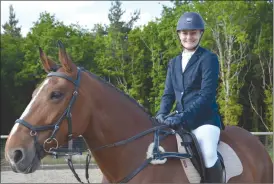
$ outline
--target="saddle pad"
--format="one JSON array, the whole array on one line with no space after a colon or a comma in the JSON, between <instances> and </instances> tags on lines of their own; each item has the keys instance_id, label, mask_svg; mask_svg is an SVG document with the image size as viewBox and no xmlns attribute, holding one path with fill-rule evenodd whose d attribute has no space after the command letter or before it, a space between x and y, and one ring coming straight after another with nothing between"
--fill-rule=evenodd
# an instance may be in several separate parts
<instances>
[{"instance_id":1,"label":"saddle pad","mask_svg":"<svg viewBox=\"0 0 274 184\"><path fill-rule=\"evenodd\" d=\"M218 152L222 155L224 162L226 173L226 182L231 178L235 176L240 175L243 171L243 167L241 162L239 158L233 149L227 144L221 141L220 142L218 146ZM201 178L198 172L194 166L193 165L190 159L181 159L181 162L190 183L200 183ZM182 153L186 153L184 146L181 146L182 139L181 138L177 133L176 136L178 148L178 152Z\"/></svg>"}]
</instances>

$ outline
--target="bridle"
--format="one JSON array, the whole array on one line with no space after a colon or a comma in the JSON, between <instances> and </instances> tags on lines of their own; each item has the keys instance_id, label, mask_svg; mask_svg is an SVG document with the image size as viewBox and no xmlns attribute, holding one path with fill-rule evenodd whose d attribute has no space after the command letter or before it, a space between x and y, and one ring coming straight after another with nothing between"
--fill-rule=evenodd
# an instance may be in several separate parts
<instances>
[{"instance_id":1,"label":"bridle","mask_svg":"<svg viewBox=\"0 0 274 184\"><path fill-rule=\"evenodd\" d=\"M73 136L72 131L71 109L78 95L78 91L80 84L81 77L80 72L81 74L81 69L77 67L77 76L76 80L62 73L58 72L52 72L47 75L47 77L50 77L55 76L63 78L73 83L74 85L74 91L72 97L69 102L68 107L67 107L62 115L54 124L42 126L34 126L22 119L17 119L15 122L23 125L31 130L30 133L30 137L31 135L34 139L34 143L36 150L37 155L39 159L43 158L43 157L46 151L48 154L52 154L55 157L62 154L57 154L61 152L66 152L65 156L69 156L69 158L67 158L68 165L76 178L79 182L83 183L78 176L75 171L72 161L72 155L79 153L79 150L76 150L72 148L72 140ZM58 142L56 138L56 134L60 127L60 124L66 119L67 119L68 125L68 145L69 145L68 149L66 148L59 148ZM38 134L37 132L45 131L47 130L53 130L51 136L44 141L43 145L39 144L38 139ZM91 158L91 153L89 149L88 148L88 153L86 157L86 178L88 182L89 183L90 183L88 179L89 178L88 173L88 166L90 162ZM52 143L53 140L56 144L56 147L52 147L47 150L45 145Z\"/></svg>"},{"instance_id":2,"label":"bridle","mask_svg":"<svg viewBox=\"0 0 274 184\"><path fill-rule=\"evenodd\" d=\"M66 156L70 156L67 160L69 166L74 175L79 182L83 183L78 176L75 171L72 162L71 157L75 153L79 152L79 150L73 150L71 145L72 141L72 130L71 109L78 95L78 91L80 84L81 77L80 73L85 69L77 67L77 76L76 80L62 73L58 72L52 72L47 75L47 77L55 76L63 78L73 83L74 85L74 91L71 99L67 107L62 115L54 124L42 126L34 126L22 119L18 119L14 122L21 124L31 130L30 134L34 139L34 144L36 149L37 155L39 159L43 158L45 152L57 156L59 152L67 152ZM159 125L161 126L156 126L142 132L134 136L124 140L98 147L92 150L88 149L88 153L86 159L86 178L88 183L90 183L88 179L89 178L88 171L88 166L90 162L91 156L91 151L97 151L102 149L114 147L126 144L135 140L150 133L154 132L154 140L153 157L148 158L144 161L142 165L136 169L127 176L117 183L125 183L129 181L148 165L153 159L159 159L161 160L169 157L182 158L188 158L191 156L187 154L182 154L174 152L169 152L163 153L159 151L159 142L163 139L168 136L176 133L174 130L170 131L160 130L167 128L167 125ZM63 148L59 148L57 139L55 138L56 134L59 129L60 125L65 119L67 119L68 125L68 137L69 149ZM47 130L53 130L51 136L44 141L43 145L39 144L37 132L45 131ZM55 141L57 147L52 147L47 150L45 149L46 144L50 144L53 141ZM160 136L161 132L163 134L161 138Z\"/></svg>"},{"instance_id":3,"label":"bridle","mask_svg":"<svg viewBox=\"0 0 274 184\"><path fill-rule=\"evenodd\" d=\"M40 159L44 155L41 155L42 151L44 151L48 153L54 154L54 150L58 148L58 142L56 138L56 134L59 129L60 125L63 121L65 119L67 119L68 123L68 141L72 141L72 126L71 113L71 109L77 97L81 78L80 72L81 73L80 69L78 69L77 72L77 79L75 80L72 78L62 73L58 72L52 72L47 75L47 77L55 76L60 77L66 79L74 84L75 88L71 99L67 107L62 115L54 124L42 126L34 126L22 119L17 119L15 122L23 125L31 130L30 134L34 139L34 143L38 151L38 155ZM38 132L49 130L53 130L51 136L44 141L43 146L38 143L37 135L37 131ZM53 147L48 150L46 150L46 144L50 144L53 141L55 141L57 147Z\"/></svg>"}]
</instances>

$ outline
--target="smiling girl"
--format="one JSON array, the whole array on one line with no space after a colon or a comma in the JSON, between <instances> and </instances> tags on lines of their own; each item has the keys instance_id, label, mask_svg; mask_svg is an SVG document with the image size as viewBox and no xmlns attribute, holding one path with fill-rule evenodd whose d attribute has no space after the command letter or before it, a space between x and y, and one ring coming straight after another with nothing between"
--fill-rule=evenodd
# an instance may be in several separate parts
<instances>
[{"instance_id":1,"label":"smiling girl","mask_svg":"<svg viewBox=\"0 0 274 184\"><path fill-rule=\"evenodd\" d=\"M221 121L216 100L216 92L218 83L219 71L219 64L217 56L209 50L202 48L199 44L205 29L203 18L198 13L192 12L187 12L182 15L179 20L177 26L177 32L182 48L182 52L168 63L168 69L165 84L164 93L161 100L160 110L157 112L156 119L161 123L166 124L175 129L181 127L190 131L196 136L203 158L206 169L206 174L205 179L207 183L224 183L224 178L222 170L221 162L217 155L217 147L220 136L221 125ZM179 113L165 119L165 116L169 114L172 108L174 102L176 102L176 109Z\"/></svg>"}]
</instances>

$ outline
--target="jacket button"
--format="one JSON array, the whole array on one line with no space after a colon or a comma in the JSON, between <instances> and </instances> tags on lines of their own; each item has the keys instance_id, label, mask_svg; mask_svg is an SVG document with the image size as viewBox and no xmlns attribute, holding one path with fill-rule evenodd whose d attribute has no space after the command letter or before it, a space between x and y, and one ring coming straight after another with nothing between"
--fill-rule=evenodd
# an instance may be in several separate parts
<instances>
[{"instance_id":1,"label":"jacket button","mask_svg":"<svg viewBox=\"0 0 274 184\"><path fill-rule=\"evenodd\" d=\"M181 95L185 94L183 93L185 92L181 92Z\"/></svg>"}]
</instances>

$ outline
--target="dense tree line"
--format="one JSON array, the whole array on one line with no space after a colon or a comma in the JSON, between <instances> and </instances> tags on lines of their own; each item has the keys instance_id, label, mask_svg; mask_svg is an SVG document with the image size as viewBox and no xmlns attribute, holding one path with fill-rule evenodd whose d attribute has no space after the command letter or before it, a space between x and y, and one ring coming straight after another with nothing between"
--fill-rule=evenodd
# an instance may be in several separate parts
<instances>
[{"instance_id":1,"label":"dense tree line","mask_svg":"<svg viewBox=\"0 0 274 184\"><path fill-rule=\"evenodd\" d=\"M163 91L167 65L170 59L180 53L181 49L176 32L176 24L183 11L197 11L205 18L206 28L201 45L217 54L220 62L220 79L217 98L223 120L225 124L241 126L250 131L273 131L272 119L273 69L273 1L173 1L173 7L163 7L162 17L142 27L134 27L134 23L139 19L140 11L135 11L128 23L121 20L124 12L121 2L116 1L112 3L108 17L111 24L107 25L96 24L92 30L87 30L76 24L66 25L61 21L56 20L55 16L43 11L26 37L22 37L21 29L18 25L19 20L11 5L9 21L1 25L4 31L1 35L1 134L8 134L14 122L21 114L31 99L32 90L43 80L46 75L40 63L38 47L41 46L49 56L58 62L56 41L61 39L73 60L77 65L82 66L111 83L131 96L143 106L144 106L151 115L155 114L159 108L161 96Z\"/></svg>"}]
</instances>

